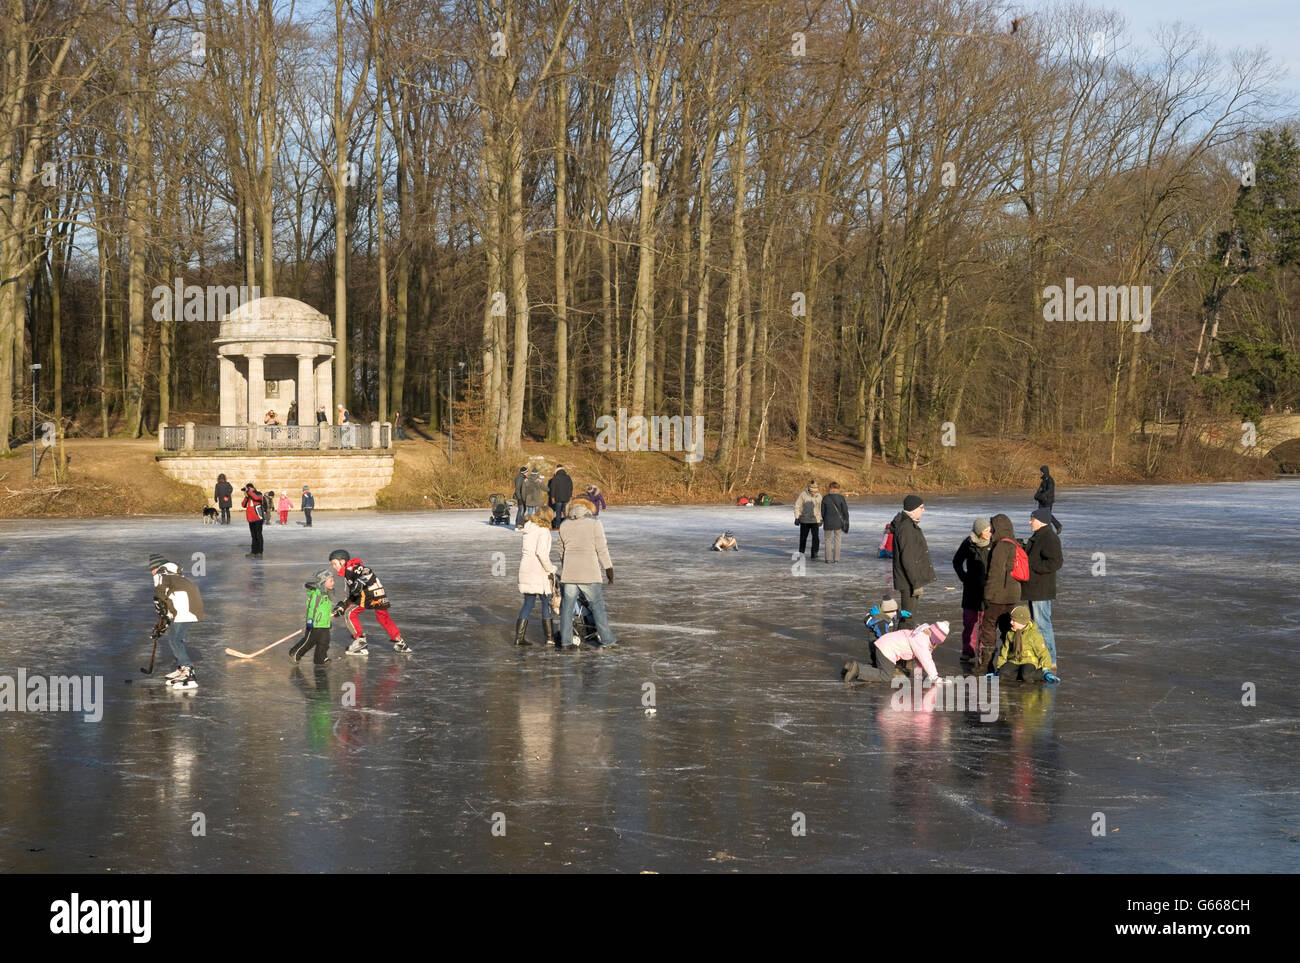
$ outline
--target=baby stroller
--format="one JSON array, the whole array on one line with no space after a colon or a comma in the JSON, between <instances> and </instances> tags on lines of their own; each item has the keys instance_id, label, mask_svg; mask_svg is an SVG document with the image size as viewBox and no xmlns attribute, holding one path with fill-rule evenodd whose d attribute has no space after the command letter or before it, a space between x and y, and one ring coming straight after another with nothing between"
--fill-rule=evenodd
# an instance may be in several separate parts
<instances>
[{"instance_id":1,"label":"baby stroller","mask_svg":"<svg viewBox=\"0 0 1300 963\"><path fill-rule=\"evenodd\" d=\"M491 507L491 515L489 520L490 524L510 524L510 502L503 494L494 493L489 496Z\"/></svg>"}]
</instances>

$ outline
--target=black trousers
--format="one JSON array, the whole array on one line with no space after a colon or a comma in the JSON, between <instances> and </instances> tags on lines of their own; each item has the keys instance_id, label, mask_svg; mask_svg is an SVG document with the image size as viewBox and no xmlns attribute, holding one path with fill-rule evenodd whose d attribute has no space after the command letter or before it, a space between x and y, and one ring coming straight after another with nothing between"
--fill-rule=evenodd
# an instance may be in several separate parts
<instances>
[{"instance_id":1,"label":"black trousers","mask_svg":"<svg viewBox=\"0 0 1300 963\"><path fill-rule=\"evenodd\" d=\"M220 520L222 524L230 524L230 505L223 505L220 509Z\"/></svg>"},{"instance_id":2,"label":"black trousers","mask_svg":"<svg viewBox=\"0 0 1300 963\"><path fill-rule=\"evenodd\" d=\"M263 552L263 533L262 533L264 522L260 520L249 522L252 543L251 550L252 555L261 556Z\"/></svg>"},{"instance_id":3,"label":"black trousers","mask_svg":"<svg viewBox=\"0 0 1300 963\"><path fill-rule=\"evenodd\" d=\"M804 553L810 532L812 537L812 542L811 557L816 558L820 545L819 526L815 523L800 523L800 531L799 552Z\"/></svg>"},{"instance_id":4,"label":"black trousers","mask_svg":"<svg viewBox=\"0 0 1300 963\"><path fill-rule=\"evenodd\" d=\"M302 508L305 518L305 523L306 527L311 527L312 523L311 518L312 508Z\"/></svg>"}]
</instances>

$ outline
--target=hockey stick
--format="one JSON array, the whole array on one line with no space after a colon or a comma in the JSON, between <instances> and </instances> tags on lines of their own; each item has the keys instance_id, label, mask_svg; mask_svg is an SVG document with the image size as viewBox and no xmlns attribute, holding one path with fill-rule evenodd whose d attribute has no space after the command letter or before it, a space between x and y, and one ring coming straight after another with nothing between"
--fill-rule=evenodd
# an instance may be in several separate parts
<instances>
[{"instance_id":1,"label":"hockey stick","mask_svg":"<svg viewBox=\"0 0 1300 963\"><path fill-rule=\"evenodd\" d=\"M255 652L250 654L239 652L230 648L225 649L225 654L241 659L251 659L292 638L298 634L295 630L281 639Z\"/></svg>"},{"instance_id":2,"label":"hockey stick","mask_svg":"<svg viewBox=\"0 0 1300 963\"><path fill-rule=\"evenodd\" d=\"M148 669L141 667L140 671L145 674L151 675L154 669L158 640L165 629L163 613L160 612L159 617L151 634L154 644Z\"/></svg>"}]
</instances>

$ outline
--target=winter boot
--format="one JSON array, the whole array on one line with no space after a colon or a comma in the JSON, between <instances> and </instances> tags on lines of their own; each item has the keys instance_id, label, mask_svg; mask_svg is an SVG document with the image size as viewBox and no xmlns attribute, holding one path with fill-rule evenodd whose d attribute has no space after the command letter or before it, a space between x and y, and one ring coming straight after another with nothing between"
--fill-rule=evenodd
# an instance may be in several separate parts
<instances>
[{"instance_id":1,"label":"winter boot","mask_svg":"<svg viewBox=\"0 0 1300 963\"><path fill-rule=\"evenodd\" d=\"M408 653L412 651L405 641L404 638L399 635L397 639L393 640L393 648L396 653Z\"/></svg>"},{"instance_id":2,"label":"winter boot","mask_svg":"<svg viewBox=\"0 0 1300 963\"><path fill-rule=\"evenodd\" d=\"M346 651L346 654L353 655L368 655L367 641L365 635L361 635L354 638Z\"/></svg>"},{"instance_id":3,"label":"winter boot","mask_svg":"<svg viewBox=\"0 0 1300 963\"><path fill-rule=\"evenodd\" d=\"M850 683L859 678L859 664L855 661L851 661L846 663L842 672L843 680L846 683Z\"/></svg>"},{"instance_id":4,"label":"winter boot","mask_svg":"<svg viewBox=\"0 0 1300 963\"><path fill-rule=\"evenodd\" d=\"M545 644L553 644L558 645L559 641L555 632L554 623L554 619L544 619L543 621Z\"/></svg>"},{"instance_id":5,"label":"winter boot","mask_svg":"<svg viewBox=\"0 0 1300 963\"><path fill-rule=\"evenodd\" d=\"M526 638L527 620L523 619L517 619L515 625L514 644L518 646L530 645Z\"/></svg>"},{"instance_id":6,"label":"winter boot","mask_svg":"<svg viewBox=\"0 0 1300 963\"><path fill-rule=\"evenodd\" d=\"M294 644L289 651L289 656L294 663L300 663L305 653L307 646L307 639L303 638Z\"/></svg>"}]
</instances>

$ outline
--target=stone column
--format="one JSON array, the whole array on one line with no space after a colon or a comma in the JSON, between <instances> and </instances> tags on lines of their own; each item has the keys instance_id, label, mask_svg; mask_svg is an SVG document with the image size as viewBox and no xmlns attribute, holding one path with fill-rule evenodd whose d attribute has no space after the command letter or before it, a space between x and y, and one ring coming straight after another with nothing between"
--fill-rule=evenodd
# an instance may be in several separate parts
<instances>
[{"instance_id":1,"label":"stone column","mask_svg":"<svg viewBox=\"0 0 1300 963\"><path fill-rule=\"evenodd\" d=\"M250 424L261 424L265 415L266 407L264 369L264 356L250 354L247 359L249 368L248 383L248 410L247 419Z\"/></svg>"},{"instance_id":2,"label":"stone column","mask_svg":"<svg viewBox=\"0 0 1300 963\"><path fill-rule=\"evenodd\" d=\"M316 405L325 407L327 419L327 424L333 424L335 415L333 396L333 369L332 358L327 357L323 360L319 359L316 369L316 386L315 401Z\"/></svg>"},{"instance_id":3,"label":"stone column","mask_svg":"<svg viewBox=\"0 0 1300 963\"><path fill-rule=\"evenodd\" d=\"M233 360L225 355L219 355L220 416L220 425L238 425L238 413L237 404L240 378Z\"/></svg>"},{"instance_id":4,"label":"stone column","mask_svg":"<svg viewBox=\"0 0 1300 963\"><path fill-rule=\"evenodd\" d=\"M314 355L298 355L298 370L296 386L298 415L298 422L300 426L313 426L316 422Z\"/></svg>"},{"instance_id":5,"label":"stone column","mask_svg":"<svg viewBox=\"0 0 1300 963\"><path fill-rule=\"evenodd\" d=\"M195 422L186 422L184 426L185 435L184 436L184 450L191 451L195 450L196 438Z\"/></svg>"},{"instance_id":6,"label":"stone column","mask_svg":"<svg viewBox=\"0 0 1300 963\"><path fill-rule=\"evenodd\" d=\"M166 430L168 427L167 423L159 423L158 430L158 449L161 451L165 451L165 445L164 441Z\"/></svg>"}]
</instances>

